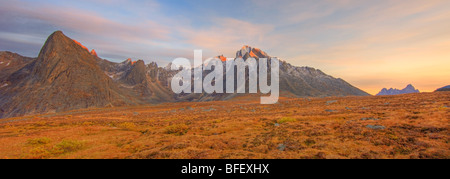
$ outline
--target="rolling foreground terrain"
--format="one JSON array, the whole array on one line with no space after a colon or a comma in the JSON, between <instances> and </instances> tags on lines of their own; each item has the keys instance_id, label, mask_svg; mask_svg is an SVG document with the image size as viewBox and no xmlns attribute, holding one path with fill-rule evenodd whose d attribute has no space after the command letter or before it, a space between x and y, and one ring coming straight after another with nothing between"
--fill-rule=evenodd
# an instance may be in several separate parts
<instances>
[{"instance_id":1,"label":"rolling foreground terrain","mask_svg":"<svg viewBox=\"0 0 450 179\"><path fill-rule=\"evenodd\" d=\"M98 108L52 114L0 119L0 158L176 158L191 159L218 158L222 159L235 158L291 158L295 159L348 158L433 158L446 159L450 158L449 132L450 116L449 110L450 100L450 92L437 92L389 96L306 98L284 98L276 105L260 105L259 101L248 98L236 98L230 101L168 103L150 106L111 108Z\"/></svg>"}]
</instances>

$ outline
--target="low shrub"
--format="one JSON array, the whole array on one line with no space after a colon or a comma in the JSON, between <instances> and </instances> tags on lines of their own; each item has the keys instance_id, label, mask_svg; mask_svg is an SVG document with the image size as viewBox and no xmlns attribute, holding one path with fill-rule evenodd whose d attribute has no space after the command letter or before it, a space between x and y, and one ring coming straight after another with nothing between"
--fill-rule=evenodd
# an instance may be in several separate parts
<instances>
[{"instance_id":1,"label":"low shrub","mask_svg":"<svg viewBox=\"0 0 450 179\"><path fill-rule=\"evenodd\" d=\"M133 130L137 127L136 126L134 123L130 122L123 122L125 123L120 123L118 126L121 128L128 130Z\"/></svg>"},{"instance_id":2,"label":"low shrub","mask_svg":"<svg viewBox=\"0 0 450 179\"><path fill-rule=\"evenodd\" d=\"M84 144L84 143L80 141L70 140L63 140L63 141L57 144L56 145L54 148L54 153L68 153L77 151L83 148Z\"/></svg>"},{"instance_id":3,"label":"low shrub","mask_svg":"<svg viewBox=\"0 0 450 179\"><path fill-rule=\"evenodd\" d=\"M29 145L43 145L51 143L51 139L50 139L46 137L42 137L40 138L28 139L27 142Z\"/></svg>"},{"instance_id":4,"label":"low shrub","mask_svg":"<svg viewBox=\"0 0 450 179\"><path fill-rule=\"evenodd\" d=\"M298 120L293 118L288 117L284 117L280 119L276 122L280 124L281 124L289 122L294 122Z\"/></svg>"},{"instance_id":5,"label":"low shrub","mask_svg":"<svg viewBox=\"0 0 450 179\"><path fill-rule=\"evenodd\" d=\"M183 124L178 124L180 125L172 125L165 128L165 132L168 134L173 134L179 136L186 134L188 132L189 128L187 125Z\"/></svg>"}]
</instances>

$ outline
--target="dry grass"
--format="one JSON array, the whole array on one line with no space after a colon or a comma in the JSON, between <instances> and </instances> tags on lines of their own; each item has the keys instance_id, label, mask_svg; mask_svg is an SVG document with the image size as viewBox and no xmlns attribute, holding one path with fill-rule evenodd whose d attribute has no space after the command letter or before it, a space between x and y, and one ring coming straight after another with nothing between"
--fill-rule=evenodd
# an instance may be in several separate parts
<instances>
[{"instance_id":1,"label":"dry grass","mask_svg":"<svg viewBox=\"0 0 450 179\"><path fill-rule=\"evenodd\" d=\"M279 103L274 105L260 105L259 101L247 100L224 102L174 103L149 106L81 110L58 114L30 116L20 118L0 119L0 158L185 158L190 159L217 158L221 159L246 158L417 158L450 158L449 131L449 114L450 92L441 92L377 97L341 97L298 99L281 99ZM370 129L368 126L383 126L385 129ZM327 105L327 101L338 101Z\"/></svg>"}]
</instances>

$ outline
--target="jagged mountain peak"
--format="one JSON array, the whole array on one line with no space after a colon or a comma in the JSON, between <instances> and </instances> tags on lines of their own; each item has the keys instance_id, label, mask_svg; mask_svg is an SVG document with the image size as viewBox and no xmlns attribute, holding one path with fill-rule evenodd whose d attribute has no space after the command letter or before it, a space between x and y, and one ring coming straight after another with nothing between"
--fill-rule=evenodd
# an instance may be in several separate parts
<instances>
[{"instance_id":1,"label":"jagged mountain peak","mask_svg":"<svg viewBox=\"0 0 450 179\"><path fill-rule=\"evenodd\" d=\"M56 31L48 37L47 41L42 48L38 57L36 61L36 64L33 69L32 74L38 76L37 80L40 80L52 82L55 78L60 77L60 73L70 73L70 71L81 71L75 68L87 68L91 71L99 71L95 57L91 55L87 48L83 46L78 42L70 38L65 35L60 31Z\"/></svg>"},{"instance_id":2,"label":"jagged mountain peak","mask_svg":"<svg viewBox=\"0 0 450 179\"><path fill-rule=\"evenodd\" d=\"M130 58L129 58L123 62L121 62L125 64L129 64L133 65L137 62L135 61L134 61Z\"/></svg>"},{"instance_id":3,"label":"jagged mountain peak","mask_svg":"<svg viewBox=\"0 0 450 179\"><path fill-rule=\"evenodd\" d=\"M63 53L70 53L75 51L83 54L91 54L91 52L89 52L88 48L83 45L79 42L64 35L62 31L57 31L55 32L49 36L41 50L39 56L45 55L49 53L56 53L54 52ZM96 54L95 50L92 51Z\"/></svg>"},{"instance_id":4,"label":"jagged mountain peak","mask_svg":"<svg viewBox=\"0 0 450 179\"><path fill-rule=\"evenodd\" d=\"M410 89L415 90L415 88L412 84L408 84L405 88L406 89Z\"/></svg>"},{"instance_id":5,"label":"jagged mountain peak","mask_svg":"<svg viewBox=\"0 0 450 179\"><path fill-rule=\"evenodd\" d=\"M90 52L93 56L98 57L97 53L94 49Z\"/></svg>"},{"instance_id":6,"label":"jagged mountain peak","mask_svg":"<svg viewBox=\"0 0 450 179\"><path fill-rule=\"evenodd\" d=\"M143 60L140 60L132 62L132 65L142 67L146 68L145 67L145 62Z\"/></svg>"},{"instance_id":7,"label":"jagged mountain peak","mask_svg":"<svg viewBox=\"0 0 450 179\"><path fill-rule=\"evenodd\" d=\"M392 88L386 89L388 88L383 88L377 95L377 96L386 95L395 95L402 94L415 93L419 93L421 92L412 85L413 84L408 84L405 88L400 90L401 89Z\"/></svg>"},{"instance_id":8,"label":"jagged mountain peak","mask_svg":"<svg viewBox=\"0 0 450 179\"><path fill-rule=\"evenodd\" d=\"M131 69L125 74L121 80L123 82L129 85L131 85L142 84L146 82L146 68L145 64L143 60L139 60L134 62L133 63Z\"/></svg>"},{"instance_id":9,"label":"jagged mountain peak","mask_svg":"<svg viewBox=\"0 0 450 179\"><path fill-rule=\"evenodd\" d=\"M254 48L248 45L244 45L240 50L236 52L236 58L245 58L243 59L252 58L257 58L255 59L264 58L270 58L270 56L265 52L258 48Z\"/></svg>"},{"instance_id":10,"label":"jagged mountain peak","mask_svg":"<svg viewBox=\"0 0 450 179\"><path fill-rule=\"evenodd\" d=\"M43 113L51 111L63 111L93 107L104 107L110 105L119 105L130 104L134 102L125 97L127 94L122 91L105 73L99 66L97 59L88 51L73 40L66 36L61 31L57 31L50 35L42 48L38 58L24 67L11 74L7 80L9 86L1 92L5 95L0 96L0 107L3 112L0 112L0 118L26 114L39 113Z\"/></svg>"}]
</instances>

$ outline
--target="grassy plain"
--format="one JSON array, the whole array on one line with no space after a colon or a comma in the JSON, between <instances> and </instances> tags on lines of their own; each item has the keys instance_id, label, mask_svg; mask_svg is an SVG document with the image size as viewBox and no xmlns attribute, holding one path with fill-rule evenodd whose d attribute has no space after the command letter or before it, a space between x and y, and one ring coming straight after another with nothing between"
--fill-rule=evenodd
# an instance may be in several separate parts
<instances>
[{"instance_id":1,"label":"grassy plain","mask_svg":"<svg viewBox=\"0 0 450 179\"><path fill-rule=\"evenodd\" d=\"M0 119L0 158L99 158L166 159L276 159L324 159L355 158L359 159L400 158L414 159L431 158L450 159L449 131L450 117L450 92L436 92L393 96L306 98L284 98L274 105L262 105L256 100L242 98L231 101L183 103L171 103L149 106L90 109L51 114L4 119Z\"/></svg>"}]
</instances>

